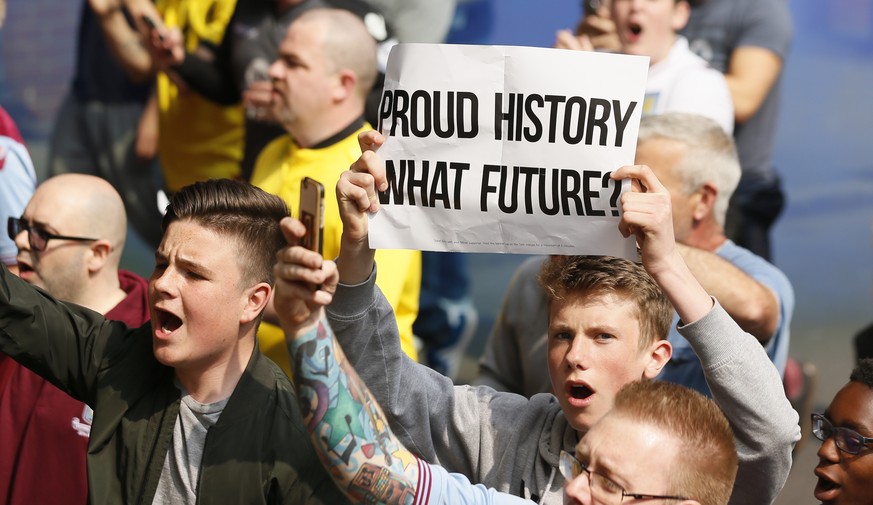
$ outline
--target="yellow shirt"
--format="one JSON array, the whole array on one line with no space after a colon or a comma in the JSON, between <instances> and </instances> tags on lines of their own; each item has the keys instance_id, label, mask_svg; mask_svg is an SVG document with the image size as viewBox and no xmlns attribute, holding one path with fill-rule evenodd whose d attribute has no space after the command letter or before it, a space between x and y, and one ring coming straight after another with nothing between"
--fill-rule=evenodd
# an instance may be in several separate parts
<instances>
[{"instance_id":1,"label":"yellow shirt","mask_svg":"<svg viewBox=\"0 0 873 505\"><path fill-rule=\"evenodd\" d=\"M239 178L241 174L240 164L243 154L244 132L244 113L241 105L223 106L214 103L191 90L181 89L162 71L157 78L157 94L159 113L159 134L158 153L166 185L171 192L191 183L212 178ZM183 33L186 50L193 53L202 42L219 45L235 8L236 0L156 0L156 6L167 27L178 27Z\"/></svg>"},{"instance_id":2,"label":"yellow shirt","mask_svg":"<svg viewBox=\"0 0 873 505\"><path fill-rule=\"evenodd\" d=\"M339 252L342 229L338 203L335 194L335 188L340 176L360 155L357 137L360 132L371 130L371 126L366 124L352 134L329 146L316 149L306 149L298 147L287 134L275 140L266 146L257 159L251 180L252 184L285 200L294 215L298 213L301 182L306 176L317 180L325 186L323 253L325 258L335 259ZM417 316L421 278L421 251L403 250L378 250L375 255L378 268L377 283L394 310L401 337L401 345L405 353L416 360L417 354L413 340L412 326ZM289 372L288 358L283 335L278 327L262 322L258 335L261 351Z\"/></svg>"}]
</instances>

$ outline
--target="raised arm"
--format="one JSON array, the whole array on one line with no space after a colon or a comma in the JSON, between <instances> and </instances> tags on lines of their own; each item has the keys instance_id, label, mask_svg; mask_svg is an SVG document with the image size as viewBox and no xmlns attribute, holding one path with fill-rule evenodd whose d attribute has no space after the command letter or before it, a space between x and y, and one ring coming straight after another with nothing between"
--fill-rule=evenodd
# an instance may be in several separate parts
<instances>
[{"instance_id":1,"label":"raised arm","mask_svg":"<svg viewBox=\"0 0 873 505\"><path fill-rule=\"evenodd\" d=\"M299 246L289 246L279 252L274 270L276 281L274 304L286 338L293 380L306 425L319 457L341 490L351 499L359 503L405 504L415 495L419 474L418 461L393 435L377 402L349 364L324 318L323 306L330 302L336 289L338 274L334 262L322 260L321 255ZM286 217L281 224L283 232L290 243L294 245L305 232L305 226L296 219Z\"/></svg>"},{"instance_id":2,"label":"raised arm","mask_svg":"<svg viewBox=\"0 0 873 505\"><path fill-rule=\"evenodd\" d=\"M326 310L328 320L350 361L382 407L400 441L421 458L467 476L477 482L489 483L502 491L511 491L507 483L499 479L489 480L490 465L480 465L482 453L509 462L515 457L506 441L519 433L506 420L524 408L528 400L515 395L499 395L492 389L454 386L451 379L411 359L402 352L394 313L375 282L377 273L373 263L373 252L367 244L367 211L379 211L376 187L387 187L381 160L366 147L381 144L381 134L372 132L361 135L361 143L366 152L341 178L337 185L337 195L344 227L338 262L340 280L334 301ZM532 423L545 421L525 418Z\"/></svg>"},{"instance_id":3,"label":"raised arm","mask_svg":"<svg viewBox=\"0 0 873 505\"><path fill-rule=\"evenodd\" d=\"M354 502L406 505L413 502L437 504L522 504L523 500L470 484L464 477L447 473L420 460L404 447L392 431L378 403L348 361L324 318L323 305L332 300L338 277L335 264L301 247L287 247L277 255L275 303L281 326L285 332L293 379L306 425L317 453L338 486ZM303 225L291 217L282 222L283 230L292 244L306 231Z\"/></svg>"},{"instance_id":4,"label":"raised arm","mask_svg":"<svg viewBox=\"0 0 873 505\"><path fill-rule=\"evenodd\" d=\"M580 20L576 28L576 36L584 36L589 39L595 50L607 52L619 52L621 49L621 43L618 36L615 24L610 16L609 2L600 2L600 7L594 12L584 15Z\"/></svg>"},{"instance_id":5,"label":"raised arm","mask_svg":"<svg viewBox=\"0 0 873 505\"><path fill-rule=\"evenodd\" d=\"M689 342L700 360L714 400L724 412L733 428L740 465L730 504L757 503L772 503L785 483L792 461L791 452L800 435L797 416L784 393L779 373L755 338L741 329L717 302L713 306L713 300L691 273L678 251L673 237L670 195L647 166L622 167L612 174L615 179L631 178L633 191L622 195L623 216L620 226L624 236L634 233L641 248L643 264L673 304L681 319L679 331Z\"/></svg>"},{"instance_id":6,"label":"raised arm","mask_svg":"<svg viewBox=\"0 0 873 505\"><path fill-rule=\"evenodd\" d=\"M682 258L676 245L672 224L671 198L669 192L659 181L649 167L641 165L623 167L613 173L611 177L616 180L630 179L632 190L623 194L621 199L623 214L619 227L624 237L634 234L641 251L643 266L659 285L673 305L683 322L687 323L695 321L707 314L714 305L710 296L697 280Z\"/></svg>"},{"instance_id":7,"label":"raised arm","mask_svg":"<svg viewBox=\"0 0 873 505\"><path fill-rule=\"evenodd\" d=\"M124 11L122 0L88 0L90 7L98 20L110 51L131 79L137 82L142 82L152 77L154 73L154 63L139 32L129 23Z\"/></svg>"},{"instance_id":8,"label":"raised arm","mask_svg":"<svg viewBox=\"0 0 873 505\"><path fill-rule=\"evenodd\" d=\"M93 405L96 399L98 374L106 364L109 344L113 342L115 351L124 350L143 343L132 340L125 342L124 337L130 332L123 323L108 321L100 314L80 306L61 302L10 273L5 266L0 266L0 352L4 353L80 401Z\"/></svg>"},{"instance_id":9,"label":"raised arm","mask_svg":"<svg viewBox=\"0 0 873 505\"><path fill-rule=\"evenodd\" d=\"M385 191L388 185L384 166L375 151L384 143L384 135L375 131L359 133L358 140L363 155L341 177L337 185L337 196L343 228L340 253L337 260L341 283L352 285L362 283L369 277L375 265L375 251L368 246L368 212L376 212L380 209L377 191Z\"/></svg>"},{"instance_id":10,"label":"raised arm","mask_svg":"<svg viewBox=\"0 0 873 505\"><path fill-rule=\"evenodd\" d=\"M377 188L387 188L384 166L375 152L385 139L379 132L371 131L358 136L363 155L341 177L337 185L337 195L343 227L340 251L337 262L340 283L336 299L327 310L328 319L341 345L345 348L351 362L387 413L394 429L404 444L428 461L435 462L438 456L433 438L448 421L447 414L455 403L453 397L453 385L450 379L408 358L402 351L395 317L391 307L375 283L375 251L368 245L368 213L379 211ZM471 473L453 466L454 471ZM403 387L411 383L416 387Z\"/></svg>"},{"instance_id":11,"label":"raised arm","mask_svg":"<svg viewBox=\"0 0 873 505\"><path fill-rule=\"evenodd\" d=\"M220 43L214 49L214 54L204 48L192 53L185 51L180 42L178 52L174 45L172 51L174 55L166 63L190 88L209 100L220 105L233 105L241 101L241 92L233 75L230 65L234 21L232 19Z\"/></svg>"},{"instance_id":12,"label":"raised arm","mask_svg":"<svg viewBox=\"0 0 873 505\"><path fill-rule=\"evenodd\" d=\"M307 427L320 459L324 462L340 489L351 499L358 503L406 504L416 494L419 478L419 460L403 446L390 430L388 423L378 404L345 358L326 321L320 320L315 326L297 335L286 334L293 380Z\"/></svg>"}]
</instances>

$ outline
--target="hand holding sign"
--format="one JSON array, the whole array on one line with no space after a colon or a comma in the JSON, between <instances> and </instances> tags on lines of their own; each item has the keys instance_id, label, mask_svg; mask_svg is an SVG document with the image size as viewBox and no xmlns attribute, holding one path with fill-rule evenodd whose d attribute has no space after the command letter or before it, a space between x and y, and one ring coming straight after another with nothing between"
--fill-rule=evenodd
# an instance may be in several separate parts
<instances>
[{"instance_id":1,"label":"hand holding sign","mask_svg":"<svg viewBox=\"0 0 873 505\"><path fill-rule=\"evenodd\" d=\"M669 191L660 182L649 167L644 165L634 165L623 167L613 172L611 177L616 180L631 179L631 191L624 193L621 198L622 217L618 227L624 237L634 235L641 252L643 265L654 277L655 273L665 268L664 262L674 261L679 256L676 248L672 220L671 197Z\"/></svg>"},{"instance_id":2,"label":"hand holding sign","mask_svg":"<svg viewBox=\"0 0 873 505\"><path fill-rule=\"evenodd\" d=\"M384 165L376 152L384 142L384 136L375 130L359 134L358 139L362 154L356 162L351 165L350 169L342 174L336 188L337 196L343 228L340 253L338 261L341 281L347 284L356 284L366 279L372 270L374 262L374 251L369 247L368 240L369 219L368 213L378 213L379 205L377 189L383 190L387 189Z\"/></svg>"},{"instance_id":3,"label":"hand holding sign","mask_svg":"<svg viewBox=\"0 0 873 505\"><path fill-rule=\"evenodd\" d=\"M670 193L660 182L647 165L624 166L612 174L613 180L630 179L632 190L623 194L621 200L623 213L619 228L624 236L635 235L640 247L643 265L669 299L684 324L696 321L707 314L713 306L713 300L691 272L677 248L672 223L672 209Z\"/></svg>"}]
</instances>

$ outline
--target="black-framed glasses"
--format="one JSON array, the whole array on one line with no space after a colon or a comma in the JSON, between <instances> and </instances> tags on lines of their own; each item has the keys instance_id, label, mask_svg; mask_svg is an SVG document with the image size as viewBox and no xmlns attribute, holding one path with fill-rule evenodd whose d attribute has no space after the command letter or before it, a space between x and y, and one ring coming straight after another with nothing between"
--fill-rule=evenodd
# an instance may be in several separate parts
<instances>
[{"instance_id":1,"label":"black-framed glasses","mask_svg":"<svg viewBox=\"0 0 873 505\"><path fill-rule=\"evenodd\" d=\"M67 236L50 233L41 226L37 224L31 225L29 222L22 218L9 217L7 225L8 236L14 241L18 234L24 231L28 232L29 245L33 251L41 252L46 249L48 241L52 239L59 239L84 242L89 241L95 241L100 239L91 238Z\"/></svg>"},{"instance_id":2,"label":"black-framed glasses","mask_svg":"<svg viewBox=\"0 0 873 505\"><path fill-rule=\"evenodd\" d=\"M873 438L865 437L852 429L841 427L834 427L832 423L822 414L812 412L811 417L813 435L822 442L833 436L834 442L838 449L849 454L856 455L860 453L865 447L873 442Z\"/></svg>"},{"instance_id":3,"label":"black-framed glasses","mask_svg":"<svg viewBox=\"0 0 873 505\"><path fill-rule=\"evenodd\" d=\"M627 497L639 500L659 499L664 500L689 500L689 498L678 496L648 494L627 492L619 485L610 479L590 469L571 454L565 451L561 451L559 457L559 470L567 481L574 479L583 473L587 474L592 501L606 505L619 505Z\"/></svg>"}]
</instances>

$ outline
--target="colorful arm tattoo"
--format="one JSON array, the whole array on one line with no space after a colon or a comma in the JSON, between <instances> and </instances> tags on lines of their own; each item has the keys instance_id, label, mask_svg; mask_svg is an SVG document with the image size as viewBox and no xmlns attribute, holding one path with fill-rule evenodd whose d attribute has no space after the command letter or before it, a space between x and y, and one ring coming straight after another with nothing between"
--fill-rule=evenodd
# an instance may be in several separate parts
<instances>
[{"instance_id":1,"label":"colorful arm tattoo","mask_svg":"<svg viewBox=\"0 0 873 505\"><path fill-rule=\"evenodd\" d=\"M317 453L339 487L355 502L367 504L410 505L414 503L420 472L418 459L403 446L391 431L382 410L346 358L327 323L322 319L315 328L288 343L292 374L303 416Z\"/></svg>"}]
</instances>

